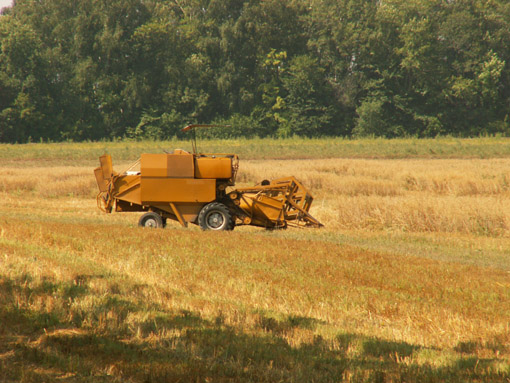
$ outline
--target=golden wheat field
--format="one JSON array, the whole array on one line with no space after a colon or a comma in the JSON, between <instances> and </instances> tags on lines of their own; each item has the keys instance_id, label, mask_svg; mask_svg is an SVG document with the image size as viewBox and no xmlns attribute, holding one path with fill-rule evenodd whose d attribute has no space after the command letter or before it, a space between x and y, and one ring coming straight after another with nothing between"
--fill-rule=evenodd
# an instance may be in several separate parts
<instances>
[{"instance_id":1,"label":"golden wheat field","mask_svg":"<svg viewBox=\"0 0 510 383\"><path fill-rule=\"evenodd\" d=\"M322 229L294 229L271 231L243 226L231 232L203 232L195 227L184 229L174 222L163 229L138 229L138 213L106 215L96 208L95 158L64 161L56 158L26 155L23 159L0 158L0 382L501 382L510 382L510 159L500 155L482 159L468 154L460 158L326 158L300 159L241 159L237 186L248 186L263 180L294 174L316 197L310 212L326 226ZM127 168L131 160L113 158L116 170ZM25 148L35 152L44 145Z\"/></svg>"}]
</instances>

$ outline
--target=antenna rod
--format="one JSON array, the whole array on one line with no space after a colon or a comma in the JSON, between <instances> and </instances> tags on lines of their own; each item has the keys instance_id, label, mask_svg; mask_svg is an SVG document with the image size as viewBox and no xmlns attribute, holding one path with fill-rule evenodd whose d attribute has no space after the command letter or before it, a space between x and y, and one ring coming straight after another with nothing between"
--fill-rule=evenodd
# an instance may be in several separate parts
<instances>
[{"instance_id":1,"label":"antenna rod","mask_svg":"<svg viewBox=\"0 0 510 383\"><path fill-rule=\"evenodd\" d=\"M192 130L192 137L191 137L193 153L198 155L197 151L196 138L196 130L193 128L202 127L229 127L232 125L225 125L205 124L191 124L181 129L182 132L186 132L190 130Z\"/></svg>"},{"instance_id":2,"label":"antenna rod","mask_svg":"<svg viewBox=\"0 0 510 383\"><path fill-rule=\"evenodd\" d=\"M192 142L192 146L193 154L198 154L197 151L196 134L196 130L194 129L192 129L192 136L191 140Z\"/></svg>"}]
</instances>

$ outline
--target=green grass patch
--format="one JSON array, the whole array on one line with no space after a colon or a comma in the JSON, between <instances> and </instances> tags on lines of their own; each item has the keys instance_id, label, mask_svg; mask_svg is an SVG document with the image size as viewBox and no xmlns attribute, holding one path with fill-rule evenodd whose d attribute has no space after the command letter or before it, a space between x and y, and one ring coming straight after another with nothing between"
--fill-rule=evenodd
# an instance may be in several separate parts
<instances>
[{"instance_id":1,"label":"green grass patch","mask_svg":"<svg viewBox=\"0 0 510 383\"><path fill-rule=\"evenodd\" d=\"M314 139L300 138L276 139L198 140L198 148L200 152L211 153L236 153L243 159L309 159L332 158L372 158L376 159L409 158L491 158L510 157L510 139L501 137L462 139L444 137L433 139L358 139L330 138ZM143 153L156 153L177 148L192 150L190 141L173 140L169 141L117 141L113 142L59 143L0 144L0 159L13 162L37 159L47 161L62 160L69 165L74 161L95 160L101 155L106 153L110 154L118 161L136 160Z\"/></svg>"}]
</instances>

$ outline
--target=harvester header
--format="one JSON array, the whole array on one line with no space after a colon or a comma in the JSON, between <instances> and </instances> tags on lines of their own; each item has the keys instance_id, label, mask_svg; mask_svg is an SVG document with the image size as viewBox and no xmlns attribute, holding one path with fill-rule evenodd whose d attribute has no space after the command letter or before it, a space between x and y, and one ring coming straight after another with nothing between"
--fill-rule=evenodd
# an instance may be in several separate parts
<instances>
[{"instance_id":1,"label":"harvester header","mask_svg":"<svg viewBox=\"0 0 510 383\"><path fill-rule=\"evenodd\" d=\"M205 230L233 230L235 226L248 225L270 228L284 228L288 226L311 227L322 227L321 223L308 213L314 197L294 176L269 181L265 180L253 187L233 189L239 165L238 155L221 153L209 154L196 152L196 145L193 141L193 153L178 149L171 153L151 154L142 154L139 160L122 173L114 172L111 155L100 156L100 166L94 170L99 190L97 198L98 207L106 213L117 212L146 212L140 217L139 226L146 227L165 227L167 219L175 220L185 227L190 223L198 225ZM189 125L181 130L186 131L211 125Z\"/></svg>"}]
</instances>

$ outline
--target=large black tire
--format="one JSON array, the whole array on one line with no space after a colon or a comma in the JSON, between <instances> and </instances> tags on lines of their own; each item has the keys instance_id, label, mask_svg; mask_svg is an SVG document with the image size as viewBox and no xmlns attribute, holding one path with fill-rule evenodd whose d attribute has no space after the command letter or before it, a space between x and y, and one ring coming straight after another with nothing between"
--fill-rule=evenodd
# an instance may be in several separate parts
<instances>
[{"instance_id":1,"label":"large black tire","mask_svg":"<svg viewBox=\"0 0 510 383\"><path fill-rule=\"evenodd\" d=\"M198 217L198 223L202 230L217 230L215 231L233 230L235 224L232 218L231 214L229 210L224 204L216 202L212 202L204 206L201 210Z\"/></svg>"},{"instance_id":2,"label":"large black tire","mask_svg":"<svg viewBox=\"0 0 510 383\"><path fill-rule=\"evenodd\" d=\"M139 227L152 228L162 228L164 227L164 223L162 218L160 214L153 212L148 212L141 216L139 220L138 225Z\"/></svg>"}]
</instances>

